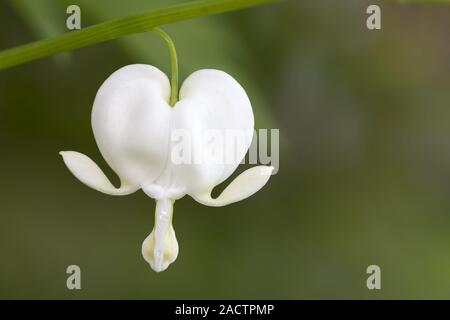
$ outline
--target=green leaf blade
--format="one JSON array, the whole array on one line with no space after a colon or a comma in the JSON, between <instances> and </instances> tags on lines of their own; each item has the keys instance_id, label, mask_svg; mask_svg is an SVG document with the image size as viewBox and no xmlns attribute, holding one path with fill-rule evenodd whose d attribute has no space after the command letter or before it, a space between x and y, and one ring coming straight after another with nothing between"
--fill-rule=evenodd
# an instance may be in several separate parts
<instances>
[{"instance_id":1,"label":"green leaf blade","mask_svg":"<svg viewBox=\"0 0 450 320\"><path fill-rule=\"evenodd\" d=\"M82 30L70 32L56 37L35 42L0 52L0 70L56 54L77 49L98 43L115 39L138 33L146 32L158 26L184 20L247 8L267 3L274 2L273 0L199 0L142 13L128 17L106 22L82 29Z\"/></svg>"}]
</instances>

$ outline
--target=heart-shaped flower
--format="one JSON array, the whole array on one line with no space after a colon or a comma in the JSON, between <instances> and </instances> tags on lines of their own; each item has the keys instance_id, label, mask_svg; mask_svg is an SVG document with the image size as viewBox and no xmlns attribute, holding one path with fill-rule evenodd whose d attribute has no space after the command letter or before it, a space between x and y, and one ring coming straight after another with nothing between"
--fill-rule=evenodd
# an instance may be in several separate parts
<instances>
[{"instance_id":1,"label":"heart-shaped flower","mask_svg":"<svg viewBox=\"0 0 450 320\"><path fill-rule=\"evenodd\" d=\"M254 118L250 102L244 90L234 78L224 72L210 69L196 71L187 78L181 88L178 101L172 108L169 104L170 86L168 78L161 70L149 65L129 65L118 70L107 79L97 93L92 112L92 127L97 144L105 160L121 179L120 188L114 187L99 167L88 156L72 151L61 152L65 163L71 172L84 184L101 192L112 195L126 195L141 189L156 201L155 224L153 230L142 244L142 255L155 271L164 271L178 256L178 245L172 224L173 202L187 194L200 203L211 206L222 206L247 198L265 185L274 168L266 166L257 166L245 171L233 180L217 198L211 198L211 190L232 174L245 156L253 138ZM223 143L230 132L239 134L232 135L234 143ZM207 132L213 132L216 139L204 139ZM187 134L188 142L179 140ZM226 161L217 155L226 155ZM189 161L196 158L202 161Z\"/></svg>"}]
</instances>

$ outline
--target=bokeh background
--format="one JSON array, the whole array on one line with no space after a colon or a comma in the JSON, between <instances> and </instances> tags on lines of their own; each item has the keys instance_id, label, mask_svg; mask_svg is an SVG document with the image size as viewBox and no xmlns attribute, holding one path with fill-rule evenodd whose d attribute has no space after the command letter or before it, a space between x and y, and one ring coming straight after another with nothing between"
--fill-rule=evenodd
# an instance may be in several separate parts
<instances>
[{"instance_id":1,"label":"bokeh background","mask_svg":"<svg viewBox=\"0 0 450 320\"><path fill-rule=\"evenodd\" d=\"M201 67L222 69L234 76L245 87L253 103L258 128L280 128L280 169L265 188L245 201L221 208L209 208L186 197L175 204L174 225L180 245L179 259L166 271L156 275L140 256L141 243L153 227L154 202L141 192L125 197L110 197L85 187L69 173L58 154L60 150L77 150L90 156L117 181L98 152L90 126L90 110L98 87L113 71L129 63L149 63L169 72L169 59L164 42L154 34L148 33L97 45L0 72L0 298L7 299L232 299L309 299L450 298L450 5L411 5L382 2L382 31L369 31L366 27L366 8L377 1L292 0L273 5L173 24L163 27L177 42L182 79ZM0 0L0 50L65 32L66 5L79 4L84 26L181 1L108 0ZM82 291L71 291L66 289L66 266L75 264L82 268ZM369 291L366 287L366 268L375 263L382 269L382 291Z\"/></svg>"}]
</instances>

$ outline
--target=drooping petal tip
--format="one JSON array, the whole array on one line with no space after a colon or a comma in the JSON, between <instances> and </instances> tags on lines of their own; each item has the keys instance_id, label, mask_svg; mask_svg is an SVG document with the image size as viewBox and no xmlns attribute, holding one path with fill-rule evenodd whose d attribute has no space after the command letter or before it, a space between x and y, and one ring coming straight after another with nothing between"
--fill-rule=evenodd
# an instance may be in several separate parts
<instances>
[{"instance_id":1,"label":"drooping petal tip","mask_svg":"<svg viewBox=\"0 0 450 320\"><path fill-rule=\"evenodd\" d=\"M211 196L212 189L202 193L191 195L195 200L205 205L212 206L224 206L244 199L249 197L261 189L268 181L274 169L274 166L256 166L245 171L235 178L217 198L213 199Z\"/></svg>"},{"instance_id":2,"label":"drooping petal tip","mask_svg":"<svg viewBox=\"0 0 450 320\"><path fill-rule=\"evenodd\" d=\"M98 191L112 195L126 195L135 192L139 187L124 184L119 188L115 188L100 168L87 156L78 152L72 151L62 151L59 153L63 158L64 162L72 174L79 180L86 185Z\"/></svg>"}]
</instances>

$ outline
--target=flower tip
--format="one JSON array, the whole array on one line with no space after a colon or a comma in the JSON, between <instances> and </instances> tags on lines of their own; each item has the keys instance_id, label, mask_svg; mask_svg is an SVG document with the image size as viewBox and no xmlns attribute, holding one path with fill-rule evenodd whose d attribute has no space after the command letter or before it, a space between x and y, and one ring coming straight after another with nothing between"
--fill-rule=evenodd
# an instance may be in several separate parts
<instances>
[{"instance_id":1,"label":"flower tip","mask_svg":"<svg viewBox=\"0 0 450 320\"><path fill-rule=\"evenodd\" d=\"M58 153L64 160L71 155L72 152L72 154L75 152L71 151L61 151Z\"/></svg>"},{"instance_id":2,"label":"flower tip","mask_svg":"<svg viewBox=\"0 0 450 320\"><path fill-rule=\"evenodd\" d=\"M149 264L153 271L157 272L158 273L162 272L166 270L168 268L169 264L160 264L158 265L153 263L149 263Z\"/></svg>"},{"instance_id":3,"label":"flower tip","mask_svg":"<svg viewBox=\"0 0 450 320\"><path fill-rule=\"evenodd\" d=\"M261 172L260 170L261 175L266 175L268 176L272 175L273 172L275 168L272 166L261 166Z\"/></svg>"},{"instance_id":4,"label":"flower tip","mask_svg":"<svg viewBox=\"0 0 450 320\"><path fill-rule=\"evenodd\" d=\"M153 231L144 241L142 247L142 255L146 261L155 272L161 272L166 270L169 266L169 265L175 261L178 254L178 243L169 243L172 241L168 241L162 250L157 250L155 242L155 236Z\"/></svg>"},{"instance_id":5,"label":"flower tip","mask_svg":"<svg viewBox=\"0 0 450 320\"><path fill-rule=\"evenodd\" d=\"M157 216L154 229L144 241L141 249L143 257L150 266L155 272L161 272L167 269L177 258L179 249L178 244L172 224L166 224L166 220L158 213ZM157 210L162 207L157 205Z\"/></svg>"}]
</instances>

